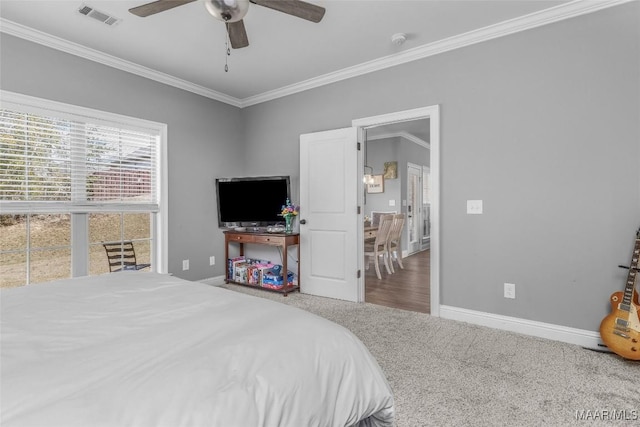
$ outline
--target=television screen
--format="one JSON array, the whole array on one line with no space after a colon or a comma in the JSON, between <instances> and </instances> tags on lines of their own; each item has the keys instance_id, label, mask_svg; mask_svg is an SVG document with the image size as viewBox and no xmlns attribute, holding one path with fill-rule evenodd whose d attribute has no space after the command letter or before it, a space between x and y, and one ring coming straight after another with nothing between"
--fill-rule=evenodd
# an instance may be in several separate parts
<instances>
[{"instance_id":1,"label":"television screen","mask_svg":"<svg viewBox=\"0 0 640 427\"><path fill-rule=\"evenodd\" d=\"M283 218L279 216L282 207L290 196L290 181L289 176L270 176L264 177L216 178L216 188L218 208L218 222L220 227L241 226L249 226L253 225L264 226L285 222Z\"/></svg>"}]
</instances>

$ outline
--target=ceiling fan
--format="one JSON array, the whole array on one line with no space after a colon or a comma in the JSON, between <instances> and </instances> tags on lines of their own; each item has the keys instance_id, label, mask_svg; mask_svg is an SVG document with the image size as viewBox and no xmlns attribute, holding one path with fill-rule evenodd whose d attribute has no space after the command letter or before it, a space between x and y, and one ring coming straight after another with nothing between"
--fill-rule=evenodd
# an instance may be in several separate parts
<instances>
[{"instance_id":1,"label":"ceiling fan","mask_svg":"<svg viewBox=\"0 0 640 427\"><path fill-rule=\"evenodd\" d=\"M325 12L325 8L299 0L205 0L205 5L207 9L215 18L225 22L231 45L235 50L249 45L248 39L243 20L249 8L249 2L317 23L321 21ZM141 17L145 17L196 1L197 0L158 0L140 6L129 9L131 13Z\"/></svg>"}]
</instances>

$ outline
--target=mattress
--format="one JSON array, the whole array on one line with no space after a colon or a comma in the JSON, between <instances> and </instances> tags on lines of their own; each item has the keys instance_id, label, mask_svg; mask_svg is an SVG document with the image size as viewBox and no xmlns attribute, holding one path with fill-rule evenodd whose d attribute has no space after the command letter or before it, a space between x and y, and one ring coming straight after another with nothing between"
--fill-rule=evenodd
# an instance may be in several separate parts
<instances>
[{"instance_id":1,"label":"mattress","mask_svg":"<svg viewBox=\"0 0 640 427\"><path fill-rule=\"evenodd\" d=\"M269 426L392 426L394 417L392 392L377 362L358 338L345 328L308 312L270 300L155 273L120 272L97 276L64 280L3 290L0 294L0 365L1 407L0 424L4 427L35 426L140 426L161 427L198 426L246 427Z\"/></svg>"}]
</instances>

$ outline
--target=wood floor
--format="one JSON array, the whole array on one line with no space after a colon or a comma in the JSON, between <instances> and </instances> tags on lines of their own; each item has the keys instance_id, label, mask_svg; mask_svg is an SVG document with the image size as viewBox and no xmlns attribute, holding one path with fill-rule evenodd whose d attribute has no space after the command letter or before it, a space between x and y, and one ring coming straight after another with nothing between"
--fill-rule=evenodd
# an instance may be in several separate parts
<instances>
[{"instance_id":1,"label":"wood floor","mask_svg":"<svg viewBox=\"0 0 640 427\"><path fill-rule=\"evenodd\" d=\"M373 264L365 272L365 302L396 308L424 313L430 313L430 250L425 250L402 259L404 269L400 269L395 263L395 273L387 274L385 268L381 267L382 280L377 278Z\"/></svg>"}]
</instances>

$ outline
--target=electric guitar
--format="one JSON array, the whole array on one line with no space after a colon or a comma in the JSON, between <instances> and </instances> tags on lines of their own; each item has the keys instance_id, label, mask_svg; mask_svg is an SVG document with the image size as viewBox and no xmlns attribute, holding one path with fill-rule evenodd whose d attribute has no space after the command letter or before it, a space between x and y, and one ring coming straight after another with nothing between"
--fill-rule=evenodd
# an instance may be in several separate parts
<instances>
[{"instance_id":1,"label":"electric guitar","mask_svg":"<svg viewBox=\"0 0 640 427\"><path fill-rule=\"evenodd\" d=\"M636 234L635 244L626 284L624 292L614 292L610 297L611 307L611 313L603 319L600 325L600 334L603 341L609 349L623 358L633 360L640 360L640 305L635 287L640 272L639 268L640 248L640 228Z\"/></svg>"}]
</instances>

